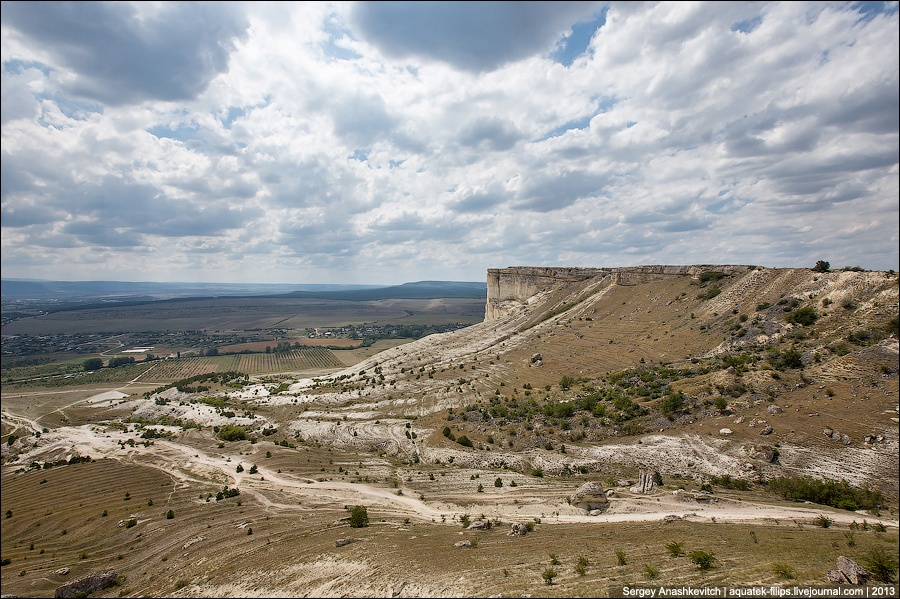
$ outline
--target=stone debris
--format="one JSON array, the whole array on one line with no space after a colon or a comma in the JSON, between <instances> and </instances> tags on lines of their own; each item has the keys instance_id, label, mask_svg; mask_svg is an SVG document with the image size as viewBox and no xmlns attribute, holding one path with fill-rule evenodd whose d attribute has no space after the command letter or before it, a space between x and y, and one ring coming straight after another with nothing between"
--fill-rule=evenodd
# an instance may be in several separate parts
<instances>
[{"instance_id":1,"label":"stone debris","mask_svg":"<svg viewBox=\"0 0 900 599\"><path fill-rule=\"evenodd\" d=\"M768 435L773 434L774 430L771 426L767 426L763 428L760 432L760 435Z\"/></svg>"},{"instance_id":2,"label":"stone debris","mask_svg":"<svg viewBox=\"0 0 900 599\"><path fill-rule=\"evenodd\" d=\"M854 561L844 556L837 557L837 569L828 571L827 576L828 580L840 584L845 584L864 585L871 575L871 574Z\"/></svg>"},{"instance_id":3,"label":"stone debris","mask_svg":"<svg viewBox=\"0 0 900 599\"><path fill-rule=\"evenodd\" d=\"M336 547L341 547L357 542L361 542L365 539L359 538L355 538L352 537L348 538L338 539L334 542Z\"/></svg>"},{"instance_id":4,"label":"stone debris","mask_svg":"<svg viewBox=\"0 0 900 599\"><path fill-rule=\"evenodd\" d=\"M89 574L74 581L62 585L56 589L54 596L57 599L66 599L74 597L81 597L88 596L94 593L107 588L115 584L118 578L117 572L113 570L109 570Z\"/></svg>"},{"instance_id":5,"label":"stone debris","mask_svg":"<svg viewBox=\"0 0 900 599\"><path fill-rule=\"evenodd\" d=\"M527 533L527 528L525 524L519 523L512 523L510 532L507 533L507 536L525 536Z\"/></svg>"},{"instance_id":6,"label":"stone debris","mask_svg":"<svg viewBox=\"0 0 900 599\"><path fill-rule=\"evenodd\" d=\"M454 544L455 547L466 548L472 548L473 546L472 542L468 540L462 540L464 541L459 541Z\"/></svg>"}]
</instances>

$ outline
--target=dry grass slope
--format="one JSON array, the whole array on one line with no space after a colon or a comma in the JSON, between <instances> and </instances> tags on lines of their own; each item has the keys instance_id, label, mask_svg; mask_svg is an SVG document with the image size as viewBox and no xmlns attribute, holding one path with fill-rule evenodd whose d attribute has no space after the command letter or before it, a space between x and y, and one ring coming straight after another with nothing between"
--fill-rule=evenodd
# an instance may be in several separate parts
<instances>
[{"instance_id":1,"label":"dry grass slope","mask_svg":"<svg viewBox=\"0 0 900 599\"><path fill-rule=\"evenodd\" d=\"M549 286L521 299L507 299L496 317L461 330L385 349L342 368L262 373L240 388L221 385L199 394L142 397L162 382L152 378L73 389L3 391L2 593L47 597L62 583L89 572L115 568L121 583L95 596L422 596L596 596L628 584L715 585L821 585L840 554L863 563L874 548L898 557L897 274L747 268L719 277L637 270ZM795 475L842 480L883 492L881 510L855 511L785 500L759 481ZM601 481L611 492L608 510L596 516L567 504L567 497L585 481ZM219 440L211 417L229 409L247 425L251 440ZM708 572L665 549L673 541L716 556ZM647 495L629 489L641 471L659 472L664 482ZM175 410L194 419L195 429L148 424ZM366 505L371 525L351 530L347 506ZM667 416L660 411L661 401L678 391L684 407ZM91 456L94 462L34 468L75 454ZM816 310L815 323L789 323L804 306ZM506 535L514 521L534 527L524 538ZM542 577L554 554L558 562L552 586ZM487 530L464 530L462 520L491 522ZM92 401L98 394L117 391L127 396L117 401ZM727 487L724 476L747 481L746 491ZM443 434L444 428L473 442L467 448ZM239 488L239 496L215 500L222 488ZM198 400L211 397L227 406L218 412ZM814 524L822 514L834 523L826 529ZM350 536L361 540L339 547L335 543ZM139 413L145 424L126 422Z\"/></svg>"}]
</instances>

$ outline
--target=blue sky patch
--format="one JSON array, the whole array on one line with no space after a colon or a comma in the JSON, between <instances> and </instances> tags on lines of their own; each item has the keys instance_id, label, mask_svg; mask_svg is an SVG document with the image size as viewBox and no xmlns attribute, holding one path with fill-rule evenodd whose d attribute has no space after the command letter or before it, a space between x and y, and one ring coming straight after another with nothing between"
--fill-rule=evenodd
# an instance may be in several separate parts
<instances>
[{"instance_id":1,"label":"blue sky patch","mask_svg":"<svg viewBox=\"0 0 900 599\"><path fill-rule=\"evenodd\" d=\"M576 23L572 27L572 33L559 41L555 50L550 54L550 58L555 61L568 67L573 63L575 59L585 53L595 32L605 24L606 20L606 16L608 8L604 8L598 16L592 21Z\"/></svg>"}]
</instances>

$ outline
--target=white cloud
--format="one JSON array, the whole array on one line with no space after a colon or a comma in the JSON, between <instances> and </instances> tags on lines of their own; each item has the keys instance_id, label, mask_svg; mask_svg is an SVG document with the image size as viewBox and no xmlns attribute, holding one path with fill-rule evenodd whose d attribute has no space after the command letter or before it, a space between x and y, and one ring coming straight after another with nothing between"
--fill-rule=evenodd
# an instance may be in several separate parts
<instances>
[{"instance_id":1,"label":"white cloud","mask_svg":"<svg viewBox=\"0 0 900 599\"><path fill-rule=\"evenodd\" d=\"M42 22L32 2L2 4L2 260L4 276L81 279L398 283L418 279L482 280L486 269L516 264L604 266L730 262L776 266L812 265L817 261L898 270L898 4L867 14L846 3L372 3L76 4L56 7ZM555 53L574 29L590 22L598 27L583 54L560 64Z\"/></svg>"}]
</instances>

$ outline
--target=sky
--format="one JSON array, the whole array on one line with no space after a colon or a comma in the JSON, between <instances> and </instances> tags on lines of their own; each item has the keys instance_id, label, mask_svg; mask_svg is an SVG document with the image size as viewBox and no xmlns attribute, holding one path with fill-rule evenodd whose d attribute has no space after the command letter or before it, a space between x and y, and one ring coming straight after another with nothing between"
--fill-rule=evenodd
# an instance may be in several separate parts
<instances>
[{"instance_id":1,"label":"sky","mask_svg":"<svg viewBox=\"0 0 900 599\"><path fill-rule=\"evenodd\" d=\"M37 2L2 2L2 150L2 276L6 278L186 282L392 284L424 280L484 281L487 269L514 266L618 267L657 264L747 264L771 267L856 266L873 270L900 270L900 170L900 30L896 2Z\"/></svg>"}]
</instances>

